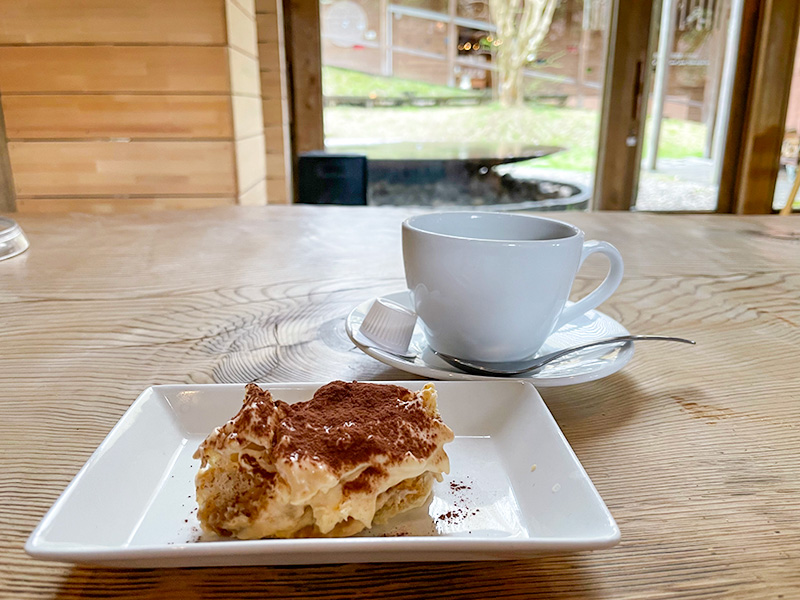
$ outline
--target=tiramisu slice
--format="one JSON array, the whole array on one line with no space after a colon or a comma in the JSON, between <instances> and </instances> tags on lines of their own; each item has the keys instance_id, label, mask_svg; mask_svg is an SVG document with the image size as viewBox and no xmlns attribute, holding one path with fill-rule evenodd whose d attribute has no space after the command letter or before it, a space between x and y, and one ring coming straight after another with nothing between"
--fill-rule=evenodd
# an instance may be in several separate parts
<instances>
[{"instance_id":1,"label":"tiramisu slice","mask_svg":"<svg viewBox=\"0 0 800 600\"><path fill-rule=\"evenodd\" d=\"M273 399L270 393L253 384L247 385L243 406L233 418L210 434L193 456L202 460L196 479L198 517L205 532L245 539L352 535L426 502L434 481L449 471L449 460L442 445L453 440L453 432L441 421L434 384L427 384L416 394L400 386L336 381L319 388L309 401L292 404Z\"/></svg>"}]
</instances>

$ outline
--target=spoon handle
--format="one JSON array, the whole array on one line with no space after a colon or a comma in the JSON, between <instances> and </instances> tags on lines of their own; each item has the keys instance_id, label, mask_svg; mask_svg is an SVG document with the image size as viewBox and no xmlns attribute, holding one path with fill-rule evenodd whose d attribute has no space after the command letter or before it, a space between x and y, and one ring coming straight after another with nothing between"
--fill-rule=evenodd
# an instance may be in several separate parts
<instances>
[{"instance_id":1,"label":"spoon handle","mask_svg":"<svg viewBox=\"0 0 800 600\"><path fill-rule=\"evenodd\" d=\"M623 342L653 340L680 342L690 344L696 344L693 340L678 337L651 335L625 335L605 339L569 348L551 353L536 359L532 365L518 372L519 374L538 369L547 364L568 354L593 347L610 344Z\"/></svg>"},{"instance_id":2,"label":"spoon handle","mask_svg":"<svg viewBox=\"0 0 800 600\"><path fill-rule=\"evenodd\" d=\"M535 371L547 364L569 354L592 347L625 342L651 340L672 341L690 344L696 344L691 340L677 337L653 335L624 335L600 340L568 348L528 360L504 362L486 362L472 361L456 358L431 349L434 353L448 363L465 372L480 375L488 375L509 377Z\"/></svg>"}]
</instances>

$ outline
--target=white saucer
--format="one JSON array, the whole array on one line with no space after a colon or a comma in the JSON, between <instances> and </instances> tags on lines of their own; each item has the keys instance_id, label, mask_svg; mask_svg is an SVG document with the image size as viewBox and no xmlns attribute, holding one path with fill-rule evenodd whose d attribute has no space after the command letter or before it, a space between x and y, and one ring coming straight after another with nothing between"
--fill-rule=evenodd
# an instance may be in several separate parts
<instances>
[{"instance_id":1,"label":"white saucer","mask_svg":"<svg viewBox=\"0 0 800 600\"><path fill-rule=\"evenodd\" d=\"M430 379L447 380L490 380L498 377L474 375L461 372L438 357L430 350L420 324L416 325L408 353L416 358L404 358L389 353L370 345L369 341L361 335L359 330L364 317L375 299L372 298L356 306L347 317L345 324L346 332L355 345L366 354L392 367ZM540 387L564 386L592 381L606 377L620 370L631 360L634 352L633 343L629 342L621 346L610 346L595 348L568 357L550 364L534 374L522 375L516 378L528 380ZM539 351L543 354L604 338L630 334L621 324L601 312L592 310L553 333ZM408 290L382 296L414 310Z\"/></svg>"}]
</instances>

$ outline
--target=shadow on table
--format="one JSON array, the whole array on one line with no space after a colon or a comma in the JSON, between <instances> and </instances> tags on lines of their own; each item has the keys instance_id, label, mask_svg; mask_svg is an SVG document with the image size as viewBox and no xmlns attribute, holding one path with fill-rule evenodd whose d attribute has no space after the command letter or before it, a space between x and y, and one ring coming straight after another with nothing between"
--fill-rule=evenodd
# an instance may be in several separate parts
<instances>
[{"instance_id":1,"label":"shadow on table","mask_svg":"<svg viewBox=\"0 0 800 600\"><path fill-rule=\"evenodd\" d=\"M599 590L586 569L581 567L582 557L588 555L546 556L528 561L445 563L390 563L276 567L254 567L140 570L131 571L83 567L75 567L65 580L57 597L62 600L81 598L191 599L200 598L324 598L328 599L373 598L546 598L550 599L573 598L591 599L599 596Z\"/></svg>"}]
</instances>

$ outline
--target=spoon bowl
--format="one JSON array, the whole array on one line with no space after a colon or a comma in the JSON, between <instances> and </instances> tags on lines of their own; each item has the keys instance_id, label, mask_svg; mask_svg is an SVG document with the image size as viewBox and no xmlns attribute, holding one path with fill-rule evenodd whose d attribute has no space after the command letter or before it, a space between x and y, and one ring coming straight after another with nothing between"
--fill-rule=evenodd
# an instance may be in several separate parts
<instances>
[{"instance_id":1,"label":"spoon bowl","mask_svg":"<svg viewBox=\"0 0 800 600\"><path fill-rule=\"evenodd\" d=\"M567 355L589 348L598 346L652 340L677 342L695 345L694 341L679 337L651 335L625 335L600 340L564 349L544 355L518 361L496 362L487 362L463 359L444 354L432 349L435 354L451 365L469 374L509 377L537 371L546 365Z\"/></svg>"}]
</instances>

